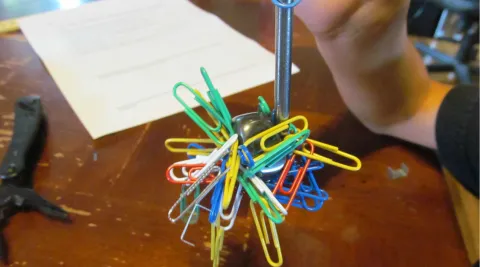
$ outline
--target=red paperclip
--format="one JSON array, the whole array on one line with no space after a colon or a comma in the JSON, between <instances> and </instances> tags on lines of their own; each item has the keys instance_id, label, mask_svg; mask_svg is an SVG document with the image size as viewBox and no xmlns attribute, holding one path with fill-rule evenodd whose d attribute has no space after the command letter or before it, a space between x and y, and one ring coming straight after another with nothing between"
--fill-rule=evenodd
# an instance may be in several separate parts
<instances>
[{"instance_id":1,"label":"red paperclip","mask_svg":"<svg viewBox=\"0 0 480 267\"><path fill-rule=\"evenodd\" d=\"M167 168L166 173L166 177L169 182L177 184L192 184L196 179L193 175L194 171L202 169L205 165L204 163L196 163L192 164L184 163L180 164L176 163L177 164L173 164ZM184 177L176 177L173 172L175 168L187 168L188 170L188 176ZM209 183L215 178L215 174L211 174L201 183Z\"/></svg>"},{"instance_id":2,"label":"red paperclip","mask_svg":"<svg viewBox=\"0 0 480 267\"><path fill-rule=\"evenodd\" d=\"M196 177L194 177L193 173L198 170L201 170L205 165L205 163L175 163L173 164L167 168L166 173L166 177L169 182L177 184L191 184L196 181ZM174 168L186 168L188 171L188 175L184 177L176 177L174 173ZM202 182L203 184L208 183L215 179L216 175L215 174L211 174L203 181ZM217 162L217 166L219 165Z\"/></svg>"},{"instance_id":3,"label":"red paperclip","mask_svg":"<svg viewBox=\"0 0 480 267\"><path fill-rule=\"evenodd\" d=\"M294 162L297 154L293 154L290 159L286 162L281 174L273 191L274 196L278 192L286 195L290 195L290 198L286 206L287 211L293 202L298 191L300 185L310 164L311 160L309 157L306 161L305 165L300 168L297 173L290 188L287 190L284 189L283 185ZM306 141L310 146L310 153L313 154L315 146L308 141Z\"/></svg>"}]
</instances>

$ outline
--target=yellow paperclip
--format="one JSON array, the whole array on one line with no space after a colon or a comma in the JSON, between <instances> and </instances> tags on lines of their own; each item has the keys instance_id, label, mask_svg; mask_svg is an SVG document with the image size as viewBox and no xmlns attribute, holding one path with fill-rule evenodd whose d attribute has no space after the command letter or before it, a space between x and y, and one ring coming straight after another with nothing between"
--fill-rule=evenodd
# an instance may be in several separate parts
<instances>
[{"instance_id":1,"label":"yellow paperclip","mask_svg":"<svg viewBox=\"0 0 480 267\"><path fill-rule=\"evenodd\" d=\"M304 128L297 131L302 131L308 129L308 123L307 119L303 116L297 116L280 123L273 127L259 134L263 134L263 135L260 140L260 147L265 151L271 151L278 147L281 143L275 144L276 145L270 147L266 147L265 144L266 140L267 140L275 135L285 131L289 129L292 123L300 120L304 122Z\"/></svg>"},{"instance_id":2,"label":"yellow paperclip","mask_svg":"<svg viewBox=\"0 0 480 267\"><path fill-rule=\"evenodd\" d=\"M215 267L219 266L220 260L220 253L223 247L224 236L224 232L223 228L219 226L218 219L215 223L211 224L211 259L213 263L213 267Z\"/></svg>"},{"instance_id":3,"label":"yellow paperclip","mask_svg":"<svg viewBox=\"0 0 480 267\"><path fill-rule=\"evenodd\" d=\"M298 150L293 151L295 154L299 155L331 165L344 169L352 171L358 171L361 167L361 161L356 157L352 155L339 150L337 147L316 141L317 140L307 139L307 141L314 145L314 146L331 152L344 157L350 159L356 163L356 166L351 166L337 162L329 158L320 155L316 153L312 154L304 147L302 147L302 151Z\"/></svg>"},{"instance_id":4,"label":"yellow paperclip","mask_svg":"<svg viewBox=\"0 0 480 267\"><path fill-rule=\"evenodd\" d=\"M255 206L253 201L251 199L250 203L250 207L254 221L266 259L269 264L274 267L280 267L283 263L283 258L280 244L275 224L269 219L269 223L273 241L273 243L278 255L278 262L273 262L269 253L267 246L270 242L269 236L267 231L267 227L265 222L265 218L263 210L260 212L260 222L259 220L256 211ZM266 201L262 199L261 201ZM261 226L260 224L261 220Z\"/></svg>"},{"instance_id":5,"label":"yellow paperclip","mask_svg":"<svg viewBox=\"0 0 480 267\"><path fill-rule=\"evenodd\" d=\"M240 163L240 158L238 155L238 141L231 147L230 156L225 167L230 169L225 178L224 190L223 194L222 207L225 211L231 203L232 198L234 194L234 190L237 179Z\"/></svg>"},{"instance_id":6,"label":"yellow paperclip","mask_svg":"<svg viewBox=\"0 0 480 267\"><path fill-rule=\"evenodd\" d=\"M301 120L305 122L304 127L302 130L304 130L308 128L308 123L307 119L303 116L297 116L276 125L262 132L261 132L245 141L243 146L247 146L249 145L258 139L261 138L261 148L265 150L266 148L264 144L266 139L267 139L275 134L279 133L288 129L289 128L289 124L295 121ZM269 148L267 149L273 150L273 148ZM270 133L274 132L274 134ZM264 137L267 136L267 138Z\"/></svg>"},{"instance_id":7,"label":"yellow paperclip","mask_svg":"<svg viewBox=\"0 0 480 267\"><path fill-rule=\"evenodd\" d=\"M186 153L190 155L208 155L215 149L213 148L200 149L188 148L176 148L172 146L172 143L184 143L188 144L192 143L205 144L212 144L216 145L215 142L210 139L206 139L186 138L170 138L165 141L165 146L170 152L179 153Z\"/></svg>"}]
</instances>

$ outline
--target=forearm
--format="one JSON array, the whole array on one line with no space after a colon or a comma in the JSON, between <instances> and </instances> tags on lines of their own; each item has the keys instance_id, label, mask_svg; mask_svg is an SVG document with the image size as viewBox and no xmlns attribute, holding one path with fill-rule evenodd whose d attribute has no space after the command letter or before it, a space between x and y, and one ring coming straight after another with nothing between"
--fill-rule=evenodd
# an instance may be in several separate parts
<instances>
[{"instance_id":1,"label":"forearm","mask_svg":"<svg viewBox=\"0 0 480 267\"><path fill-rule=\"evenodd\" d=\"M342 98L353 114L367 127L376 133L389 135L432 148L436 148L434 132L434 126L437 110L449 87L431 81L421 59L414 47L405 34L404 36L397 34L392 36L384 35L385 41L376 42L377 47L368 47L350 46L342 41L326 43L318 42L318 46L332 72ZM345 52L341 54L342 44L345 48Z\"/></svg>"}]
</instances>

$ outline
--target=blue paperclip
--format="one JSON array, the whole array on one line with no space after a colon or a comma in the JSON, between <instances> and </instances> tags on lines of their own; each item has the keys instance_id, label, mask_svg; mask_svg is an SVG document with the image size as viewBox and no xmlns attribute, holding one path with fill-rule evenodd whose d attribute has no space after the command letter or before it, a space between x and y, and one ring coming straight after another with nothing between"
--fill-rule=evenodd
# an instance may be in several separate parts
<instances>
[{"instance_id":1,"label":"blue paperclip","mask_svg":"<svg viewBox=\"0 0 480 267\"><path fill-rule=\"evenodd\" d=\"M238 152L240 156L241 164L250 168L250 167L254 166L254 161L253 157L249 151L244 145L240 145L239 148Z\"/></svg>"},{"instance_id":2,"label":"blue paperclip","mask_svg":"<svg viewBox=\"0 0 480 267\"><path fill-rule=\"evenodd\" d=\"M302 202L303 207L307 210L311 211L315 211L319 209L323 206L324 201L328 200L329 197L326 191L320 189L312 172L308 172L310 173L307 173L308 177L308 179L313 188L314 194L304 192L300 192L300 196L299 196ZM308 205L307 200L308 198L313 200L316 203L312 206Z\"/></svg>"},{"instance_id":3,"label":"blue paperclip","mask_svg":"<svg viewBox=\"0 0 480 267\"><path fill-rule=\"evenodd\" d=\"M278 7L281 8L292 8L299 4L302 1L300 0L296 0L291 3L287 4L289 3L284 3L278 0L272 0L272 3Z\"/></svg>"},{"instance_id":4,"label":"blue paperclip","mask_svg":"<svg viewBox=\"0 0 480 267\"><path fill-rule=\"evenodd\" d=\"M318 211L323 205L324 201L328 199L328 194L324 190L320 189L316 181L313 171L323 168L324 164L320 162L314 161L311 164L311 168L308 168L307 173L306 172L307 178L300 185L299 191L297 193L291 205L297 208L302 208L308 211ZM301 163L295 163L292 168L288 175L295 176L300 168L306 163L306 159L302 157ZM287 204L290 199L290 197L279 194L275 196L281 204ZM277 183L278 177L271 180L267 185L269 188L273 189ZM288 187L293 184L287 180L284 184L284 189L288 191ZM309 204L308 201L309 200L313 201L313 204Z\"/></svg>"},{"instance_id":5,"label":"blue paperclip","mask_svg":"<svg viewBox=\"0 0 480 267\"><path fill-rule=\"evenodd\" d=\"M319 161L312 161L309 166L309 168L305 171L310 174L307 175L312 175L314 174L308 172L311 172L316 171L321 169L324 167L324 163ZM312 184L311 183L307 185L307 184L304 182L308 180L306 179L301 183L300 187L300 191L308 193L312 191L314 188ZM306 162L307 161L306 157L301 157L302 162L299 166L299 164L294 165L289 173L289 175L296 175L297 172L299 168L303 166ZM316 184L316 180L314 180L315 182Z\"/></svg>"},{"instance_id":6,"label":"blue paperclip","mask_svg":"<svg viewBox=\"0 0 480 267\"><path fill-rule=\"evenodd\" d=\"M193 149L191 148L198 149L205 149L205 147L196 143L190 143L187 147L187 149ZM197 157L194 155L189 155L187 152L187 158L190 159Z\"/></svg>"},{"instance_id":7,"label":"blue paperclip","mask_svg":"<svg viewBox=\"0 0 480 267\"><path fill-rule=\"evenodd\" d=\"M324 167L324 163L317 161L312 161L306 171L316 171L321 169ZM297 173L298 172L298 168L302 167L297 164L296 163L289 172L288 174L291 175L293 175Z\"/></svg>"},{"instance_id":8,"label":"blue paperclip","mask_svg":"<svg viewBox=\"0 0 480 267\"><path fill-rule=\"evenodd\" d=\"M217 219L219 210L221 208L222 196L223 194L225 175L216 185L212 194L210 202L211 202L211 206L209 216L209 222L214 224ZM229 156L227 155L222 161L221 168L222 173L225 170L227 161L228 161Z\"/></svg>"},{"instance_id":9,"label":"blue paperclip","mask_svg":"<svg viewBox=\"0 0 480 267\"><path fill-rule=\"evenodd\" d=\"M328 194L323 190L319 188L315 178L312 172L307 172L307 176L310 183L313 188L314 193L309 193L301 191L301 189L298 191L295 199L292 205L296 207L305 209L305 210L313 212L313 211L317 211L322 207L324 202L329 198ZM313 205L311 205L306 201L309 199L313 201ZM278 199L280 202L284 201L288 201L288 197L283 200ZM284 197L283 195L279 197Z\"/></svg>"}]
</instances>

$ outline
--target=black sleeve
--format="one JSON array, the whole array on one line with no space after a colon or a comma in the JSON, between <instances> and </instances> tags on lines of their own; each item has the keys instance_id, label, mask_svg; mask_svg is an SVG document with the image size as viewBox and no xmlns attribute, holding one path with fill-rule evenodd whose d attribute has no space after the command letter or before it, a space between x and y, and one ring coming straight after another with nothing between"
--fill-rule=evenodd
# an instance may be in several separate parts
<instances>
[{"instance_id":1,"label":"black sleeve","mask_svg":"<svg viewBox=\"0 0 480 267\"><path fill-rule=\"evenodd\" d=\"M436 125L436 138L439 157L441 162L450 172L464 187L478 198L479 194L479 87L473 86L459 85L448 93L441 105L437 116Z\"/></svg>"}]
</instances>

